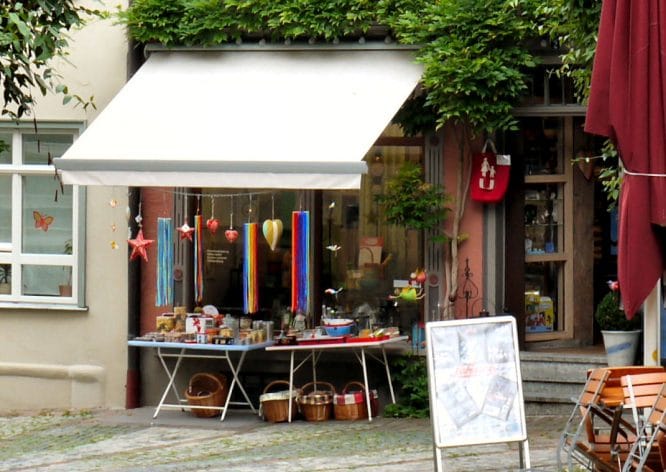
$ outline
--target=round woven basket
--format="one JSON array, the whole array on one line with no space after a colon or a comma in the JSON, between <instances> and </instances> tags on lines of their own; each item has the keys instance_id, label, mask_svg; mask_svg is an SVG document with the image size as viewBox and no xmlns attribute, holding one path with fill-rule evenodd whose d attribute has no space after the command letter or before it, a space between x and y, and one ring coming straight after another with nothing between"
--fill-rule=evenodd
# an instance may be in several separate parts
<instances>
[{"instance_id":1,"label":"round woven basket","mask_svg":"<svg viewBox=\"0 0 666 472\"><path fill-rule=\"evenodd\" d=\"M333 411L333 397L335 393L335 389L333 385L327 382L318 381L305 384L302 388L303 394L298 397L297 401L304 418L308 421L324 421L330 419ZM322 386L326 388L325 390L318 390L316 386Z\"/></svg>"},{"instance_id":2,"label":"round woven basket","mask_svg":"<svg viewBox=\"0 0 666 472\"><path fill-rule=\"evenodd\" d=\"M298 411L298 406L296 400L301 393L301 389L294 388L290 393L289 386L289 382L281 380L277 380L268 384L260 397L260 406L261 414L266 421L273 422L282 422L289 421L289 401L291 396L292 407L291 412L291 420L294 419ZM277 386L287 387L286 390L276 391L272 392L270 391Z\"/></svg>"},{"instance_id":3,"label":"round woven basket","mask_svg":"<svg viewBox=\"0 0 666 472\"><path fill-rule=\"evenodd\" d=\"M340 395L334 395L334 415L336 420L355 420L363 418L368 418L367 408L365 394L365 386L361 382L355 381L351 381L344 386ZM355 386L357 390L350 390Z\"/></svg>"},{"instance_id":4,"label":"round woven basket","mask_svg":"<svg viewBox=\"0 0 666 472\"><path fill-rule=\"evenodd\" d=\"M197 373L191 377L188 387L185 392L185 396L190 406L213 407L221 407L225 404L228 393L228 386L226 377L222 374L206 373ZM216 416L220 414L219 409L207 408L192 408L192 412L195 416L208 418Z\"/></svg>"}]
</instances>

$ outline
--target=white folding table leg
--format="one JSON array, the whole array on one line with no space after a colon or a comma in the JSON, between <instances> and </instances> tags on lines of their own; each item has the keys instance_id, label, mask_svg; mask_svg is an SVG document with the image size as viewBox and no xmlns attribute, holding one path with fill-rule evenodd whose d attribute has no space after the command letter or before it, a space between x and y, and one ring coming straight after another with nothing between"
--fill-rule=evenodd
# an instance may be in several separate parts
<instances>
[{"instance_id":1,"label":"white folding table leg","mask_svg":"<svg viewBox=\"0 0 666 472\"><path fill-rule=\"evenodd\" d=\"M383 363L384 363L386 371L388 383L389 386L392 403L396 403L395 397L390 370L386 354L385 348L382 346Z\"/></svg>"},{"instance_id":2,"label":"white folding table leg","mask_svg":"<svg viewBox=\"0 0 666 472\"><path fill-rule=\"evenodd\" d=\"M361 353L362 365L364 381L365 389L366 403L368 415L368 421L372 422L372 414L371 409L370 394L368 382L366 363L365 353L365 349L361 347Z\"/></svg>"},{"instance_id":3,"label":"white folding table leg","mask_svg":"<svg viewBox=\"0 0 666 472\"><path fill-rule=\"evenodd\" d=\"M294 350L291 350L290 360L289 381L289 390L288 413L288 422L291 423L292 419L292 409L293 387L294 362Z\"/></svg>"},{"instance_id":4,"label":"white folding table leg","mask_svg":"<svg viewBox=\"0 0 666 472\"><path fill-rule=\"evenodd\" d=\"M232 362L228 350L225 357L232 373L233 379L231 383L221 418L220 420L223 421L226 415L232 394L236 384L245 398L253 413L257 413L248 396L238 376L243 364L246 353L246 351L242 352L238 363L235 368Z\"/></svg>"},{"instance_id":5,"label":"white folding table leg","mask_svg":"<svg viewBox=\"0 0 666 472\"><path fill-rule=\"evenodd\" d=\"M173 371L169 371L168 367L162 355L161 349L158 347L157 353L163 367L166 373L169 378L169 381L166 387L158 405L154 413L153 418L157 417L163 404L168 394L169 390L173 388L177 400L180 404L180 398L174 384L175 379L176 375L181 363L185 349L181 349L180 354L176 357L178 357L175 365Z\"/></svg>"}]
</instances>

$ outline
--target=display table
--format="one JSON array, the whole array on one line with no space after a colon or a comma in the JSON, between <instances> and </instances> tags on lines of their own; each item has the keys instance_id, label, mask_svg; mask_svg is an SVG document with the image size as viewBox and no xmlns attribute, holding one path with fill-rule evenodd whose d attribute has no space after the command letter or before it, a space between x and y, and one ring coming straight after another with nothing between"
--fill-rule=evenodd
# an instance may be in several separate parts
<instances>
[{"instance_id":1,"label":"display table","mask_svg":"<svg viewBox=\"0 0 666 472\"><path fill-rule=\"evenodd\" d=\"M168 342L130 340L127 345L135 347L156 349L158 357L166 373L169 380L153 416L155 419L162 408L190 409L195 408L216 409L221 411L221 422L225 419L229 405L242 405L249 406L256 415L257 412L239 379L239 375L247 352L264 349L274 345L273 341L244 345L235 344L231 345L203 344ZM183 358L204 359L226 359L233 378L230 384L225 405L221 407L205 406L189 406L186 399L182 399L174 382ZM236 384L240 390L246 401L242 402L230 402ZM172 404L165 402L170 389L174 393L178 403ZM177 358L172 370L170 370L166 361L167 358ZM235 365L230 355L231 352L239 352L240 355Z\"/></svg>"},{"instance_id":2,"label":"display table","mask_svg":"<svg viewBox=\"0 0 666 472\"><path fill-rule=\"evenodd\" d=\"M368 421L372 421L370 394L370 389L368 383L366 360L366 354L384 365L385 367L392 403L395 403L395 398L390 371L385 349L387 345L403 342L407 340L408 336L399 336L380 341L358 342L345 342L325 344L289 345L277 345L266 348L266 351L290 351L290 361L289 384L290 394L293 390L293 379L294 373L310 359L312 360L313 377L313 381L317 381L316 372L316 368L317 362L323 351L353 351L362 367L368 416ZM308 353L305 358L296 366L294 364L295 352L307 351ZM380 358L368 351L375 349L381 349L382 357ZM292 411L292 402L289 402L289 407L288 418L291 423Z\"/></svg>"}]
</instances>

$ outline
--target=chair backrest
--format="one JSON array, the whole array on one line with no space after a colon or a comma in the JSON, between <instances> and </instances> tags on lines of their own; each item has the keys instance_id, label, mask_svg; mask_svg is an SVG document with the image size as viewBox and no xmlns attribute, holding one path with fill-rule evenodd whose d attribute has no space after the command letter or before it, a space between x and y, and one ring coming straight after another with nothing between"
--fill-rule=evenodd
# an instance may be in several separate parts
<instances>
[{"instance_id":1,"label":"chair backrest","mask_svg":"<svg viewBox=\"0 0 666 472\"><path fill-rule=\"evenodd\" d=\"M666 383L666 372L658 372L656 373L646 373L626 375L621 377L621 383L625 405L630 405L638 409L644 409L652 407L664 383Z\"/></svg>"},{"instance_id":2,"label":"chair backrest","mask_svg":"<svg viewBox=\"0 0 666 472\"><path fill-rule=\"evenodd\" d=\"M588 371L588 376L581 395L579 399L579 405L585 407L594 404L599 403L599 398L605 388L610 372L607 368L596 368Z\"/></svg>"},{"instance_id":3,"label":"chair backrest","mask_svg":"<svg viewBox=\"0 0 666 472\"><path fill-rule=\"evenodd\" d=\"M600 393L597 403L603 403L607 405L619 404L623 403L625 397L621 381L622 377L629 375L634 375L658 373L662 373L666 372L663 366L622 366L618 367L605 367L588 370L588 379L593 375L599 378L603 373L607 373L603 387Z\"/></svg>"}]
</instances>

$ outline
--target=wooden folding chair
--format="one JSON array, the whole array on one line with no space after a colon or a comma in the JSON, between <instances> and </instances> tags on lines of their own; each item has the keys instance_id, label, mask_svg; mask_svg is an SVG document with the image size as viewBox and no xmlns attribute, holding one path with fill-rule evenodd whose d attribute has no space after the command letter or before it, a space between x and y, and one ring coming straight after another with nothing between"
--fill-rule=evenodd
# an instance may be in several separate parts
<instances>
[{"instance_id":1,"label":"wooden folding chair","mask_svg":"<svg viewBox=\"0 0 666 472\"><path fill-rule=\"evenodd\" d=\"M616 451L623 451L626 457L635 435L631 434L627 437L628 424L619 432L612 432L614 421L621 422L615 418L617 409L622 407L624 400L620 378L626 374L664 372L663 367L641 366L628 366L626 367L608 367L588 370L588 378L581 394L575 402L573 411L560 438L557 454L558 467L561 471L564 457L569 470L573 470L574 461L589 470L618 471L620 467L612 450L613 446Z\"/></svg>"},{"instance_id":2,"label":"wooden folding chair","mask_svg":"<svg viewBox=\"0 0 666 472\"><path fill-rule=\"evenodd\" d=\"M634 442L624 462L622 472L635 471L655 472L664 470L666 450L666 440L663 435L666 430L666 374L662 373L655 374L629 375L622 378L622 383L625 399L625 407L631 408L631 414L638 432Z\"/></svg>"},{"instance_id":3,"label":"wooden folding chair","mask_svg":"<svg viewBox=\"0 0 666 472\"><path fill-rule=\"evenodd\" d=\"M589 446L582 442L582 434L586 432L593 406L599 404L601 393L610 374L610 370L603 368L589 370L587 380L580 395L576 401L572 412L561 435L557 450L558 470L562 470L562 459L565 455L568 470L573 470L574 461L590 469L592 463L589 453Z\"/></svg>"}]
</instances>

